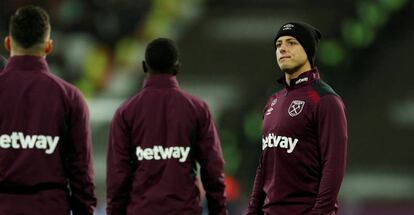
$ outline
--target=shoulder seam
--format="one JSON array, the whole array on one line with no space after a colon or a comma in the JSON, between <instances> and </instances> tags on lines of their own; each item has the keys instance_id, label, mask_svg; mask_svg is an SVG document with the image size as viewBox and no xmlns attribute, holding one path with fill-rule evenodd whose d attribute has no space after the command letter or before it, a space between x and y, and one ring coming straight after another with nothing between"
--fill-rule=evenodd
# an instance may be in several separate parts
<instances>
[{"instance_id":1,"label":"shoulder seam","mask_svg":"<svg viewBox=\"0 0 414 215\"><path fill-rule=\"evenodd\" d=\"M335 96L340 97L332 88L332 87L328 85L328 84L321 80L317 80L313 82L312 85L313 90L315 90L321 98L326 95L331 95Z\"/></svg>"}]
</instances>

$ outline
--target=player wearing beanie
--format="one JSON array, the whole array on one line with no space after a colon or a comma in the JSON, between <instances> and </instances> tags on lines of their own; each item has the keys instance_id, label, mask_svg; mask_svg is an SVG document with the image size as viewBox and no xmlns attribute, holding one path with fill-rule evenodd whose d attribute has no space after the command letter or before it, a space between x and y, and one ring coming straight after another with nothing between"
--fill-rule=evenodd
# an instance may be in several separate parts
<instances>
[{"instance_id":1,"label":"player wearing beanie","mask_svg":"<svg viewBox=\"0 0 414 215\"><path fill-rule=\"evenodd\" d=\"M337 196L345 173L347 140L347 123L344 104L339 96L334 92L332 88L320 79L319 73L315 65L315 54L321 35L320 31L308 24L299 22L290 22L283 25L279 30L274 40L277 64L285 75L278 81L285 87L270 97L264 108L262 130L262 153L256 174L248 210L249 215L259 214L306 215L336 215L338 208Z\"/></svg>"}]
</instances>

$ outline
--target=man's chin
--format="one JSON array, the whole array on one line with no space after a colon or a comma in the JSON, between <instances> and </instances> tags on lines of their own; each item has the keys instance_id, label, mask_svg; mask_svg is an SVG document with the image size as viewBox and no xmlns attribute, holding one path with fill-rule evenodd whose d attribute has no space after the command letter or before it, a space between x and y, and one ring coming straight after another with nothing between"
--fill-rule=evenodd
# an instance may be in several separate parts
<instances>
[{"instance_id":1,"label":"man's chin","mask_svg":"<svg viewBox=\"0 0 414 215\"><path fill-rule=\"evenodd\" d=\"M295 68L287 66L281 66L280 68L282 72L289 74L293 74L296 70Z\"/></svg>"},{"instance_id":2,"label":"man's chin","mask_svg":"<svg viewBox=\"0 0 414 215\"><path fill-rule=\"evenodd\" d=\"M280 65L280 68L282 72L286 73L291 75L295 73L303 67L303 64L298 64L294 65L290 64L285 64L283 65L284 64Z\"/></svg>"}]
</instances>

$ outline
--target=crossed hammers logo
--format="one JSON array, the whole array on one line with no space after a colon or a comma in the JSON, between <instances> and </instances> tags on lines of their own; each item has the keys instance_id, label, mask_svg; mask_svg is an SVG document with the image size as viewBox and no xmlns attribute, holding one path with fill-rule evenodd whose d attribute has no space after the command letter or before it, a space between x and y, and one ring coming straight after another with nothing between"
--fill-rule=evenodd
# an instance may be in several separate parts
<instances>
[{"instance_id":1,"label":"crossed hammers logo","mask_svg":"<svg viewBox=\"0 0 414 215\"><path fill-rule=\"evenodd\" d=\"M293 100L290 105L288 111L289 115L292 117L294 117L300 114L303 109L305 102L303 101L297 100Z\"/></svg>"}]
</instances>

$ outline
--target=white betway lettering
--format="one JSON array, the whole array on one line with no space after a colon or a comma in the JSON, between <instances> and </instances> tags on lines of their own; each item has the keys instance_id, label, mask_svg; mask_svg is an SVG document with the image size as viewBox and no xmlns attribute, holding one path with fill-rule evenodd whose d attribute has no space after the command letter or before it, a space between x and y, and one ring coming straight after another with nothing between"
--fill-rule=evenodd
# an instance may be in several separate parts
<instances>
[{"instance_id":1,"label":"white betway lettering","mask_svg":"<svg viewBox=\"0 0 414 215\"><path fill-rule=\"evenodd\" d=\"M57 146L59 140L58 136L34 135L25 135L21 132L12 132L10 135L6 134L2 134L0 137L0 148L7 149L11 148L14 149L39 149L44 150L46 154L52 154L55 150Z\"/></svg>"},{"instance_id":2,"label":"white betway lettering","mask_svg":"<svg viewBox=\"0 0 414 215\"><path fill-rule=\"evenodd\" d=\"M267 148L277 147L281 148L286 149L288 153L292 153L296 146L298 142L298 139L284 136L279 136L272 133L269 133L266 137L262 138L262 150L264 150Z\"/></svg>"},{"instance_id":3,"label":"white betway lettering","mask_svg":"<svg viewBox=\"0 0 414 215\"><path fill-rule=\"evenodd\" d=\"M306 77L304 78L299 79L294 83L297 84L304 82L307 82L308 81L308 77Z\"/></svg>"},{"instance_id":4,"label":"white betway lettering","mask_svg":"<svg viewBox=\"0 0 414 215\"><path fill-rule=\"evenodd\" d=\"M138 160L159 160L174 159L178 159L180 163L181 162L185 162L186 161L190 151L190 147L183 147L179 146L167 147L164 148L163 146L156 145L151 148L146 148L144 149L139 146L136 149L136 153Z\"/></svg>"}]
</instances>

